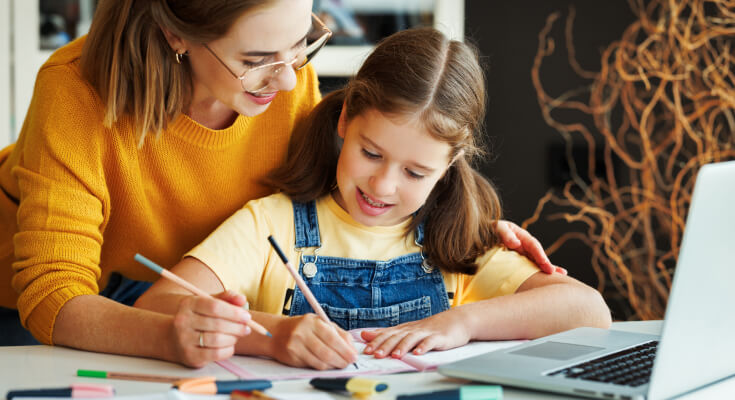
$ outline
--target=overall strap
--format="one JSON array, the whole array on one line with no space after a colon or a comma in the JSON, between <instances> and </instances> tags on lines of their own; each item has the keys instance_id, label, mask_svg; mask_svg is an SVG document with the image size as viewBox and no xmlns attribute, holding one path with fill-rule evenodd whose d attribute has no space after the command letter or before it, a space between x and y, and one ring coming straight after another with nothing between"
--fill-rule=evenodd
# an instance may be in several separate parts
<instances>
[{"instance_id":1,"label":"overall strap","mask_svg":"<svg viewBox=\"0 0 735 400\"><path fill-rule=\"evenodd\" d=\"M314 200L304 203L292 201L294 211L295 231L295 249L321 246L316 205Z\"/></svg>"}]
</instances>

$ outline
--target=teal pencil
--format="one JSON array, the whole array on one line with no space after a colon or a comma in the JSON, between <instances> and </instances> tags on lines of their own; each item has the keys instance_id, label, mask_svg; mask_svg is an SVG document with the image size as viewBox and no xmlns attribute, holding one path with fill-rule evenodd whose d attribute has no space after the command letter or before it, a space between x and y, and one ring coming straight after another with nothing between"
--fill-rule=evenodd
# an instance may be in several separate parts
<instances>
[{"instance_id":1,"label":"teal pencil","mask_svg":"<svg viewBox=\"0 0 735 400\"><path fill-rule=\"evenodd\" d=\"M136 261L137 261L164 277L174 282L198 296L210 298L214 298L212 296L192 284L169 271L143 256L137 253L134 257ZM266 330L267 329L252 319L245 322L249 327L260 334L272 337L272 334Z\"/></svg>"}]
</instances>

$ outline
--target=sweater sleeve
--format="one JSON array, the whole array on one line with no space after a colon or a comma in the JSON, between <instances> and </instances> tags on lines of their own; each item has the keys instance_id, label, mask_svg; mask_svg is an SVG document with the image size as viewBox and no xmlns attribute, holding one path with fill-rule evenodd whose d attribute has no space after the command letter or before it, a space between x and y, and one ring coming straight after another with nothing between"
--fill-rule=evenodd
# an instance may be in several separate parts
<instances>
[{"instance_id":1,"label":"sweater sleeve","mask_svg":"<svg viewBox=\"0 0 735 400\"><path fill-rule=\"evenodd\" d=\"M50 65L42 68L38 75L34 93L18 143L22 148L22 158L12 172L18 183L20 198L17 216L18 232L14 238L15 255L13 288L19 292L18 307L22 324L41 342L51 345L55 318L63 305L75 296L98 293L99 266L104 226L109 210L109 197L104 181L99 142L102 134L101 106L92 90L69 65Z\"/></svg>"}]
</instances>

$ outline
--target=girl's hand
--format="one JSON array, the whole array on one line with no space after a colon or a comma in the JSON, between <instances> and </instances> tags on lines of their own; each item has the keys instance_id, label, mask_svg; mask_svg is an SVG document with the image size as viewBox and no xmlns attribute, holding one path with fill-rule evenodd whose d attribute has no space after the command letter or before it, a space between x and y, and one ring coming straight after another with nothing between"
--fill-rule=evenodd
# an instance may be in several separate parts
<instances>
[{"instance_id":1,"label":"girl's hand","mask_svg":"<svg viewBox=\"0 0 735 400\"><path fill-rule=\"evenodd\" d=\"M373 354L375 358L383 358L389 355L395 358L400 358L409 352L418 355L423 354L431 350L446 350L461 346L467 343L472 339L469 332L465 327L460 309L450 309L422 320L409 322L393 327L361 331L361 337L367 342L364 354Z\"/></svg>"},{"instance_id":2,"label":"girl's hand","mask_svg":"<svg viewBox=\"0 0 735 400\"><path fill-rule=\"evenodd\" d=\"M211 362L226 359L232 356L235 350L235 345L240 337L248 335L252 330L244 323L251 319L250 313L241 307L248 302L244 296L228 291L215 295L215 299L193 296L187 296L180 302L179 307L173 319L172 334L174 345L175 358L180 362L188 366L197 368L202 367Z\"/></svg>"},{"instance_id":3,"label":"girl's hand","mask_svg":"<svg viewBox=\"0 0 735 400\"><path fill-rule=\"evenodd\" d=\"M273 336L273 358L285 364L297 367L309 367L321 370L345 368L357 360L357 352L352 343L352 338L349 333L343 330L334 324L328 324L323 321L315 314L311 313L299 316L283 318L271 332Z\"/></svg>"},{"instance_id":4,"label":"girl's hand","mask_svg":"<svg viewBox=\"0 0 735 400\"><path fill-rule=\"evenodd\" d=\"M503 243L506 247L519 253L527 257L537 264L540 269L547 274L551 274L555 272L567 275L567 271L563 268L555 266L550 262L540 242L527 231L514 223L504 220L499 220L496 225L497 230Z\"/></svg>"}]
</instances>

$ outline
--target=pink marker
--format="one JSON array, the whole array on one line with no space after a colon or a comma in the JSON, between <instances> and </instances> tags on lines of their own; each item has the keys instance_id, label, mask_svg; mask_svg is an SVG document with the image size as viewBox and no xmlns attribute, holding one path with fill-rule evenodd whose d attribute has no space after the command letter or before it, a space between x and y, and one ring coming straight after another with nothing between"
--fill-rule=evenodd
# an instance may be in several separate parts
<instances>
[{"instance_id":1,"label":"pink marker","mask_svg":"<svg viewBox=\"0 0 735 400\"><path fill-rule=\"evenodd\" d=\"M114 396L114 390L111 385L95 384L74 384L66 388L51 388L41 389L19 390L9 391L5 397L9 400L14 398L33 397L50 397L85 398L105 398Z\"/></svg>"}]
</instances>

